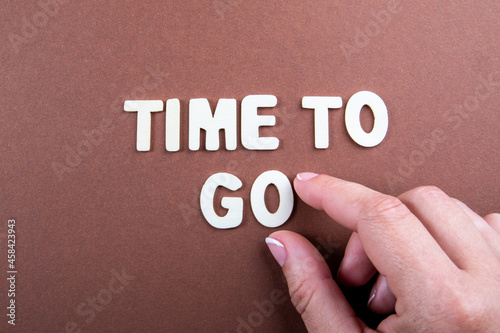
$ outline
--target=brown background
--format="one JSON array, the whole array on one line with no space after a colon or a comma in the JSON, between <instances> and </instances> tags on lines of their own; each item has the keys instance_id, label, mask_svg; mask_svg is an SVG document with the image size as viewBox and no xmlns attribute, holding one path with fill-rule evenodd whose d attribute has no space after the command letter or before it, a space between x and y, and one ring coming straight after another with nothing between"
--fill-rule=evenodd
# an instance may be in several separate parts
<instances>
[{"instance_id":1,"label":"brown background","mask_svg":"<svg viewBox=\"0 0 500 333\"><path fill-rule=\"evenodd\" d=\"M1 61L0 204L0 277L6 274L6 234L8 218L17 219L17 332L63 332L68 321L74 321L83 332L188 332L235 332L240 318L247 320L257 309L254 303L269 300L272 290L287 291L279 269L263 242L272 230L259 225L250 211L249 192L254 179L265 170L279 169L292 179L298 171L312 171L331 174L395 195L418 185L435 184L482 214L499 210L499 134L500 70L499 53L500 3L496 1L418 1L400 4L385 24L377 23L372 13L387 9L391 1L364 1L355 3L335 1L243 1L239 0L183 1L137 1L73 1L59 5L57 12L48 17L35 2L3 2L0 12ZM262 135L279 137L281 146L275 151L252 153L239 145L237 151L192 152L187 149L187 106L190 98L208 98L214 107L219 98L237 98L239 108L242 97L252 94L275 94L278 99L278 107L260 113L277 115L277 126L261 130ZM344 108L330 112L330 149L314 150L312 111L300 108L301 97L309 95L341 96L344 102L361 89L375 92L386 102L390 118L387 138L376 148L361 148L348 137L344 124ZM182 151L173 154L164 150L164 113L154 114L152 152L135 152L136 115L123 112L123 101L130 98L157 99L180 98L182 110ZM245 185L236 194L245 198L244 221L239 228L224 231L213 229L203 218L198 206L200 188L211 174L224 171L237 175ZM332 268L336 269L349 233L297 199L293 217L281 228L298 231L319 246ZM101 292L112 278L112 269L136 277L88 324L76 311L78 305ZM53 163L65 164L68 147L75 149L87 139L83 132L97 130L103 121L112 127L75 168L58 178ZM288 300L261 322L254 332L282 332L306 330ZM9 40L14 34L22 36L28 22L39 24L15 49ZM362 312L370 288L351 295ZM8 305L6 280L0 278L0 309ZM155 86L147 77L152 68L161 73ZM346 42L358 51L346 56L341 49ZM430 145L434 130L442 133L442 139ZM3 313L0 330L11 329ZM482 82L489 79L496 83L485 88ZM371 120L363 113L365 127ZM364 40L360 31L369 31ZM483 97L474 100L477 90Z\"/></svg>"}]
</instances>

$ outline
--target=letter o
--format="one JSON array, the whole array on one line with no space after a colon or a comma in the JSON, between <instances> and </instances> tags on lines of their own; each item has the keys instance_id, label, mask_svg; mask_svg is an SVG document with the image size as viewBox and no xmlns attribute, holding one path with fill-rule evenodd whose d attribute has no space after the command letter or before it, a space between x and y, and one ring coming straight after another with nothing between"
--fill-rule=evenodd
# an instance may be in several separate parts
<instances>
[{"instance_id":1,"label":"letter o","mask_svg":"<svg viewBox=\"0 0 500 333\"><path fill-rule=\"evenodd\" d=\"M274 170L263 172L257 179L256 179L252 187L250 196L251 202L251 207L254 215L259 222L266 227L275 228L280 226L286 222L290 216L292 212L294 204L293 190L289 180L282 172ZM265 202L265 193L266 189L270 184L274 184L279 192L279 207L275 213L270 213L267 208Z\"/></svg>"},{"instance_id":2,"label":"letter o","mask_svg":"<svg viewBox=\"0 0 500 333\"><path fill-rule=\"evenodd\" d=\"M91 154L92 153L94 148L93 147L89 141L85 139L78 143L78 144L76 147L76 149L78 153L81 157L85 157ZM85 146L85 150L84 148Z\"/></svg>"},{"instance_id":3,"label":"letter o","mask_svg":"<svg viewBox=\"0 0 500 333\"><path fill-rule=\"evenodd\" d=\"M108 305L112 300L112 296L111 292L106 289L101 289L98 294L96 298L101 305ZM105 297L105 298L103 297L104 295Z\"/></svg>"},{"instance_id":4,"label":"letter o","mask_svg":"<svg viewBox=\"0 0 500 333\"><path fill-rule=\"evenodd\" d=\"M346 128L351 138L360 145L366 147L374 147L381 143L385 137L388 129L388 113L386 105L380 97L372 92L366 91L362 91L353 95L349 100L346 106L345 117L345 122ZM371 109L374 117L374 125L372 130L370 133L366 133L361 126L360 117L360 113L363 106L367 105Z\"/></svg>"},{"instance_id":5,"label":"letter o","mask_svg":"<svg viewBox=\"0 0 500 333\"><path fill-rule=\"evenodd\" d=\"M261 325L264 321L264 319L261 313L254 311L255 312L251 312L248 316L248 320L249 324L253 326L255 328Z\"/></svg>"}]
</instances>

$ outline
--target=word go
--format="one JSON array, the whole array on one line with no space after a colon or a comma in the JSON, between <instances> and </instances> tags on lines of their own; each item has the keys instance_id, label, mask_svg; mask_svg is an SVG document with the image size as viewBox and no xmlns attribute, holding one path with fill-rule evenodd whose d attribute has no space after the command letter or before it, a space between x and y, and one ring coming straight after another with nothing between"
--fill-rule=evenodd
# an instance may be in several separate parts
<instances>
[{"instance_id":1,"label":"word go","mask_svg":"<svg viewBox=\"0 0 500 333\"><path fill-rule=\"evenodd\" d=\"M252 211L258 222L267 227L274 228L278 227L285 223L291 215L294 204L293 190L291 184L286 175L279 171L271 170L263 173L255 180L252 186L250 196L250 200ZM229 211L225 216L218 216L214 209L214 199L215 193L218 187L223 187L232 191L235 191L242 187L242 181L237 177L228 173L218 173L209 177L202 188L200 196L200 204L203 215L209 224L218 229L225 229L236 228L241 224L243 217L243 199L239 197L223 197L221 200L221 206ZM279 194L279 205L277 211L272 214L267 208L265 202L265 191L270 184L275 184Z\"/></svg>"}]
</instances>

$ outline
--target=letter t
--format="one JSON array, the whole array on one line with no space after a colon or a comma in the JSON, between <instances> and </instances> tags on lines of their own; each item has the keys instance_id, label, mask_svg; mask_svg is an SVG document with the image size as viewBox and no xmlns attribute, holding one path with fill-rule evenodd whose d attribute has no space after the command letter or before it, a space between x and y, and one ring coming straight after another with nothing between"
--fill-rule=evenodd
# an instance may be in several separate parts
<instances>
[{"instance_id":1,"label":"letter t","mask_svg":"<svg viewBox=\"0 0 500 333\"><path fill-rule=\"evenodd\" d=\"M137 136L136 147L137 151L149 151L151 142L151 112L159 112L163 111L163 100L127 100L124 104L124 111L129 112L137 112Z\"/></svg>"}]
</instances>

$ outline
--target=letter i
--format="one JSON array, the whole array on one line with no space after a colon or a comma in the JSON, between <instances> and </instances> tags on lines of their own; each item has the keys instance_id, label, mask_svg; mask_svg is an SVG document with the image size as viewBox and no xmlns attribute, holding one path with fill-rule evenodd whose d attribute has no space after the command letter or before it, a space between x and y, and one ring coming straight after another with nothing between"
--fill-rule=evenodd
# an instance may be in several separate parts
<instances>
[{"instance_id":1,"label":"letter i","mask_svg":"<svg viewBox=\"0 0 500 333\"><path fill-rule=\"evenodd\" d=\"M166 117L165 138L166 150L172 152L179 151L180 147L180 103L179 99L169 99L166 103Z\"/></svg>"}]
</instances>

